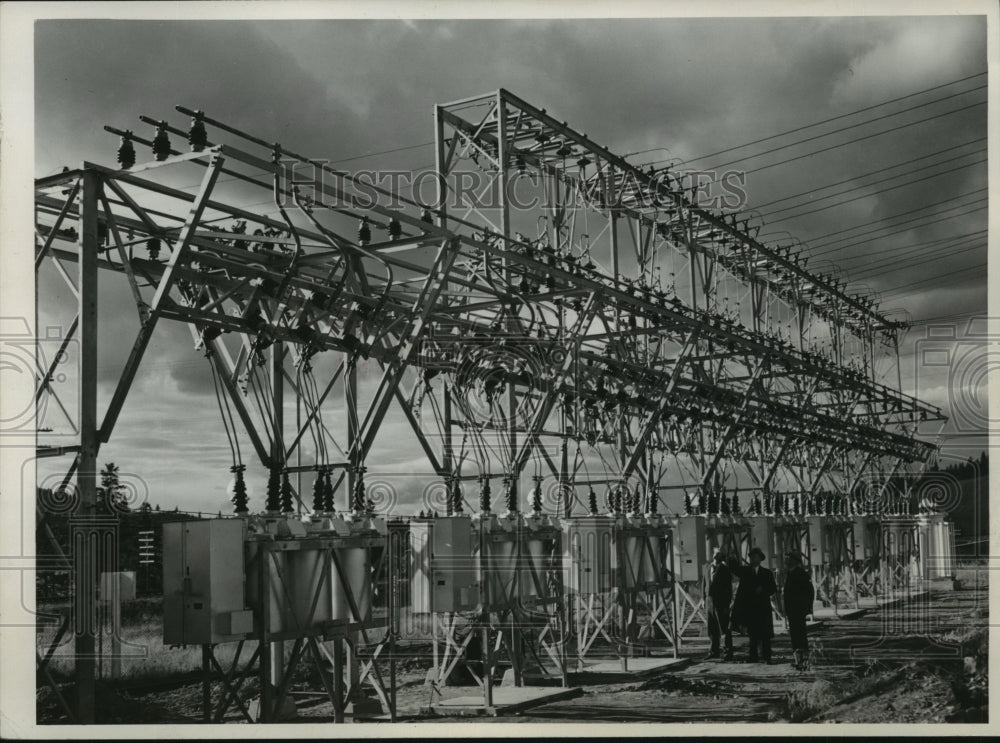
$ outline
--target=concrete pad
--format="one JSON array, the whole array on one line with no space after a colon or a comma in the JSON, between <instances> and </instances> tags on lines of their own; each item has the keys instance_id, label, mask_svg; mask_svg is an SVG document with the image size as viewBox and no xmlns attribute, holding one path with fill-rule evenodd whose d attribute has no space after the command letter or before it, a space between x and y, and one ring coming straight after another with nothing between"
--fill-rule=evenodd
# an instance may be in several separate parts
<instances>
[{"instance_id":1,"label":"concrete pad","mask_svg":"<svg viewBox=\"0 0 1000 743\"><path fill-rule=\"evenodd\" d=\"M813 616L818 620L829 619L850 619L855 618L865 613L868 609L864 607L847 608L847 607L827 607L813 612Z\"/></svg>"},{"instance_id":2,"label":"concrete pad","mask_svg":"<svg viewBox=\"0 0 1000 743\"><path fill-rule=\"evenodd\" d=\"M583 693L582 688L559 688L525 686L521 687L493 688L493 705L487 708L483 694L456 697L439 701L433 704L429 710L440 715L490 715L495 716L514 712L533 707L576 697Z\"/></svg>"},{"instance_id":3,"label":"concrete pad","mask_svg":"<svg viewBox=\"0 0 1000 743\"><path fill-rule=\"evenodd\" d=\"M626 662L627 666L623 672L622 667L622 661L618 659L610 659L586 663L578 670L570 671L570 675L575 677L579 675L636 676L651 675L664 670L671 669L676 670L686 666L691 662L691 658L628 658Z\"/></svg>"}]
</instances>

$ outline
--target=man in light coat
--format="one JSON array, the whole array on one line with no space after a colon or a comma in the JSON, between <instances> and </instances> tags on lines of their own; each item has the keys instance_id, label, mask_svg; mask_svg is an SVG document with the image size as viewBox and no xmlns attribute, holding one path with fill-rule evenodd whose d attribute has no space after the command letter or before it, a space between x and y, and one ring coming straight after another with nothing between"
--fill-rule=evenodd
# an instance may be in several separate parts
<instances>
[{"instance_id":1,"label":"man in light coat","mask_svg":"<svg viewBox=\"0 0 1000 743\"><path fill-rule=\"evenodd\" d=\"M731 660L733 652L732 635L730 624L730 606L732 599L732 573L726 563L726 553L716 548L712 561L704 570L702 587L708 626L708 631L711 643L710 658L720 658L721 642L724 635L725 660Z\"/></svg>"}]
</instances>

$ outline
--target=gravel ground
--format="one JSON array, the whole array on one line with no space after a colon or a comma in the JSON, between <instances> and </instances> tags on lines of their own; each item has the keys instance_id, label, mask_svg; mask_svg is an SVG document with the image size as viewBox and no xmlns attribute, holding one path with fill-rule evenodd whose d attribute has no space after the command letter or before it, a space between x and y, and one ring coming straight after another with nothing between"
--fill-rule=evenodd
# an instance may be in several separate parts
<instances>
[{"instance_id":1,"label":"gravel ground","mask_svg":"<svg viewBox=\"0 0 1000 743\"><path fill-rule=\"evenodd\" d=\"M811 632L812 658L810 670L798 672L790 667L787 637L777 637L772 665L738 662L745 653L745 638L737 638L736 662L705 661L703 652L681 652L690 661L683 668L666 670L648 678L623 677L582 685L582 695L499 717L470 718L480 722L752 722L756 721L921 723L986 722L987 638L986 592L977 587L940 594L896 608L869 611L854 619L828 620ZM202 690L197 682L167 679L145 688L100 689L100 721L110 723L198 722ZM400 721L469 722L470 717L432 715L425 712L432 695L424 683L427 663L411 657L397 664L397 710ZM327 700L300 695L296 696L299 722L332 722L332 710ZM39 684L38 721L58 723L64 721L49 689ZM448 687L443 690L444 697L477 694L477 687ZM242 722L239 711L231 710L225 722ZM253 688L245 688L241 697L253 697Z\"/></svg>"}]
</instances>

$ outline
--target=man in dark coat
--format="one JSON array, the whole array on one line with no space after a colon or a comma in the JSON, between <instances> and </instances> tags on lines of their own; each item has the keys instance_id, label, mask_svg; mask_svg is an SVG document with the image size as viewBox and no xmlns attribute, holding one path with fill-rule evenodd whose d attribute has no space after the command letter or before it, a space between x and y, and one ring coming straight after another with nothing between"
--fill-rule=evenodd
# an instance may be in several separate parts
<instances>
[{"instance_id":1,"label":"man in dark coat","mask_svg":"<svg viewBox=\"0 0 1000 743\"><path fill-rule=\"evenodd\" d=\"M784 556L789 569L783 586L783 601L786 618L788 622L790 639L793 652L793 666L798 670L804 670L809 649L806 630L806 617L812 613L815 595L809 574L804 565L804 559L800 552L791 551Z\"/></svg>"},{"instance_id":2,"label":"man in dark coat","mask_svg":"<svg viewBox=\"0 0 1000 743\"><path fill-rule=\"evenodd\" d=\"M760 565L766 557L760 548L754 546L748 554L750 566L738 566L736 570L739 580L732 612L732 624L745 628L749 638L749 650L748 661L769 663L771 656L771 639L773 635L773 623L771 597L777 590L773 573Z\"/></svg>"},{"instance_id":3,"label":"man in dark coat","mask_svg":"<svg viewBox=\"0 0 1000 743\"><path fill-rule=\"evenodd\" d=\"M730 621L730 606L732 599L732 574L726 563L726 554L721 550L716 550L711 563L705 567L702 587L708 626L708 631L711 643L710 658L720 658L720 642L724 634L725 640L725 660L731 660L733 651Z\"/></svg>"}]
</instances>

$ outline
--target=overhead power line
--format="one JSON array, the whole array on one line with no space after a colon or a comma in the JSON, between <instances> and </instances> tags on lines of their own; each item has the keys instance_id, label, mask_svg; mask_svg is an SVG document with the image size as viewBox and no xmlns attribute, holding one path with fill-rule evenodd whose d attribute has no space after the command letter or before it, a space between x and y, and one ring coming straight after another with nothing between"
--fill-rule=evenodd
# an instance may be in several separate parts
<instances>
[{"instance_id":1,"label":"overhead power line","mask_svg":"<svg viewBox=\"0 0 1000 743\"><path fill-rule=\"evenodd\" d=\"M798 193L753 206L756 211L772 205L837 186L855 182L860 179L920 161L946 152L964 147L980 142L985 142L987 138L982 137L962 144L946 148L924 155L848 178L822 186L817 187L808 191ZM986 148L979 148L973 153L986 151ZM746 213L749 209L741 211ZM955 157L963 157L964 155Z\"/></svg>"},{"instance_id":2,"label":"overhead power line","mask_svg":"<svg viewBox=\"0 0 1000 743\"><path fill-rule=\"evenodd\" d=\"M716 165L710 166L707 170L717 170L731 165L760 157L792 147L843 132L906 113L970 93L985 89L986 84L973 88L919 104L903 109L878 116L853 124L782 145L757 153Z\"/></svg>"},{"instance_id":3,"label":"overhead power line","mask_svg":"<svg viewBox=\"0 0 1000 743\"><path fill-rule=\"evenodd\" d=\"M685 163L704 159L775 139L828 123L846 118L887 105L915 97L979 77L986 75L985 71L946 83L935 86L846 113L808 124L749 142L720 150L683 161Z\"/></svg>"},{"instance_id":4,"label":"overhead power line","mask_svg":"<svg viewBox=\"0 0 1000 743\"><path fill-rule=\"evenodd\" d=\"M825 147L820 149L756 168L743 171L746 175L793 162L811 156L853 144L919 124L938 119L973 108L985 105L986 101L979 102L896 126L891 128L852 139L845 142Z\"/></svg>"},{"instance_id":5,"label":"overhead power line","mask_svg":"<svg viewBox=\"0 0 1000 743\"><path fill-rule=\"evenodd\" d=\"M889 187L861 194L857 196L796 214L786 216L774 221L774 224L798 218L831 208L849 203L881 193L887 192L919 183L986 162L986 157L973 162L962 165ZM762 216L771 218L776 214L798 208L796 207L790 207ZM862 184L861 188L890 180L900 176L894 177L875 182L871 184ZM842 195L856 189L851 189L834 195ZM929 169L925 167L917 170L924 170Z\"/></svg>"}]
</instances>

